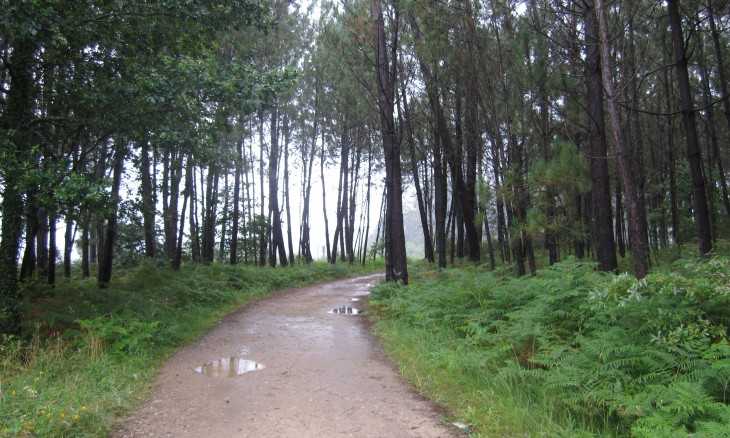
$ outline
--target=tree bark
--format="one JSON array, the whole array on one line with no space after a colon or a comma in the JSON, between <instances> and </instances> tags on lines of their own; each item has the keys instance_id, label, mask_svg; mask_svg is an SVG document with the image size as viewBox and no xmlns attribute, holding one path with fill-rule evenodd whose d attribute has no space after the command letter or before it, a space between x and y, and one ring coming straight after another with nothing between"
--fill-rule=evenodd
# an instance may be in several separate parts
<instances>
[{"instance_id":1,"label":"tree bark","mask_svg":"<svg viewBox=\"0 0 730 438\"><path fill-rule=\"evenodd\" d=\"M704 177L702 173L702 159L697 134L694 105L690 87L683 33L680 19L678 0L668 0L669 21L671 29L676 71L680 97L680 109L685 130L686 144L686 151L692 183L693 192L693 210L698 241L699 253L704 256L710 252L712 248L711 230Z\"/></svg>"},{"instance_id":2,"label":"tree bark","mask_svg":"<svg viewBox=\"0 0 730 438\"><path fill-rule=\"evenodd\" d=\"M591 200L591 233L599 270L604 271L613 271L617 269L617 262L613 231L611 199L603 102L603 88L601 76L601 66L598 31L595 12L592 5L585 10L585 40L587 56L586 64L587 92L587 121L590 146Z\"/></svg>"},{"instance_id":3,"label":"tree bark","mask_svg":"<svg viewBox=\"0 0 730 438\"><path fill-rule=\"evenodd\" d=\"M293 247L292 226L290 203L289 172L289 154L290 132L288 115L285 115L283 123L284 135L284 191L287 227L287 239L289 254L289 263L294 266L295 260L295 256Z\"/></svg>"},{"instance_id":4,"label":"tree bark","mask_svg":"<svg viewBox=\"0 0 730 438\"><path fill-rule=\"evenodd\" d=\"M320 173L322 188L322 196L323 214L325 229L326 258L326 259L331 261L331 254L330 241L329 228L326 203L326 185L324 177L324 173L325 151L326 147L324 133L323 131L322 136L322 148L320 158Z\"/></svg>"},{"instance_id":5,"label":"tree bark","mask_svg":"<svg viewBox=\"0 0 730 438\"><path fill-rule=\"evenodd\" d=\"M707 165L708 169L706 175L709 180L708 189L710 202L713 198L714 188L715 184L713 178L712 165L713 161L717 165L719 183L724 207L727 215L730 216L730 200L722 157L720 153L719 142L715 122L715 115L712 103L712 95L709 78L709 73L707 67L707 59L704 52L704 48L703 35L698 35L699 59L699 69L703 95L703 105L705 109L705 117L709 140ZM715 210L711 204L710 210L713 214ZM716 237L716 233L712 232L713 237Z\"/></svg>"},{"instance_id":6,"label":"tree bark","mask_svg":"<svg viewBox=\"0 0 730 438\"><path fill-rule=\"evenodd\" d=\"M263 112L261 109L258 114L259 124L259 144L260 148L259 163L259 176L260 182L259 186L260 190L260 220L264 222L267 216L264 213L265 204L264 187L264 136L263 129L264 117ZM261 227L259 238L259 266L265 266L266 262L269 228L270 225L267 220L266 223Z\"/></svg>"},{"instance_id":7,"label":"tree bark","mask_svg":"<svg viewBox=\"0 0 730 438\"><path fill-rule=\"evenodd\" d=\"M386 42L385 29L381 0L372 0L371 8L376 56L376 78L378 86L378 103L386 169L387 202L386 217L386 280L408 283L408 277L402 204L402 193L400 159L400 142L397 136L394 118L394 89L396 80L398 25L399 17L397 11L397 5L391 5L395 10L395 22L391 23L390 30L392 38L390 46L392 53L388 55Z\"/></svg>"},{"instance_id":8,"label":"tree bark","mask_svg":"<svg viewBox=\"0 0 730 438\"><path fill-rule=\"evenodd\" d=\"M30 40L21 40L14 44L9 64L12 78L4 110L0 118L3 128L15 133L11 138L12 143L6 146L9 160L5 163L0 163L3 171L4 189L0 209L2 213L2 229L0 233L0 333L18 333L20 329L20 292L18 286L18 253L22 231L23 202L19 185L21 177L20 166L14 165L13 161L23 162L23 156L31 145L29 125L33 117L32 103L33 99L33 84L32 69L36 47Z\"/></svg>"},{"instance_id":9,"label":"tree bark","mask_svg":"<svg viewBox=\"0 0 730 438\"><path fill-rule=\"evenodd\" d=\"M243 155L242 157L243 143L244 139L242 138L237 144L237 153L235 163L234 188L232 211L232 222L230 240L230 255L229 260L231 265L234 265L238 263L238 240L239 230L240 208L240 195L241 175L243 163Z\"/></svg>"},{"instance_id":10,"label":"tree bark","mask_svg":"<svg viewBox=\"0 0 730 438\"><path fill-rule=\"evenodd\" d=\"M145 139L141 144L140 168L141 180L142 202L142 210L145 246L145 256L151 258L155 257L156 247L155 224L155 213L156 207L154 202L152 181L150 174L149 147L149 142Z\"/></svg>"},{"instance_id":11,"label":"tree bark","mask_svg":"<svg viewBox=\"0 0 730 438\"><path fill-rule=\"evenodd\" d=\"M127 151L126 145L123 141L116 144L113 165L113 174L112 187L109 211L103 242L103 249L100 255L100 260L98 268L98 288L107 288L111 279L112 273L113 257L117 234L118 208L120 201L120 189L124 166L124 162Z\"/></svg>"},{"instance_id":12,"label":"tree bark","mask_svg":"<svg viewBox=\"0 0 730 438\"><path fill-rule=\"evenodd\" d=\"M281 215L278 200L278 181L279 149L278 104L275 104L272 109L271 122L271 141L269 159L269 214L272 220L271 223L272 237L269 265L273 267L276 266L276 254L278 249L279 263L284 266L288 264L286 251L281 224Z\"/></svg>"},{"instance_id":13,"label":"tree bark","mask_svg":"<svg viewBox=\"0 0 730 438\"><path fill-rule=\"evenodd\" d=\"M197 207L195 167L192 154L191 154L187 161L186 180L186 190L189 194L190 200L189 223L189 229L191 248L191 258L194 263L200 262L201 258L200 240L199 236L197 218Z\"/></svg>"},{"instance_id":14,"label":"tree bark","mask_svg":"<svg viewBox=\"0 0 730 438\"><path fill-rule=\"evenodd\" d=\"M67 214L65 218L64 247L63 256L64 278L71 278L71 272L72 264L71 259L73 248L76 228L73 219Z\"/></svg>"},{"instance_id":15,"label":"tree bark","mask_svg":"<svg viewBox=\"0 0 730 438\"><path fill-rule=\"evenodd\" d=\"M644 278L648 271L648 249L646 243L642 237L642 230L639 220L643 217L639 210L643 208L639 203L639 199L637 194L634 176L631 171L631 166L627 161L630 155L624 143L623 133L621 127L621 122L616 102L616 98L610 64L609 42L606 17L603 0L595 0L595 11L597 16L600 44L600 51L602 80L607 97L607 106L611 122L614 143L616 148L617 162L622 181L625 201L629 210L629 237L631 245L634 273L638 279Z\"/></svg>"}]
</instances>

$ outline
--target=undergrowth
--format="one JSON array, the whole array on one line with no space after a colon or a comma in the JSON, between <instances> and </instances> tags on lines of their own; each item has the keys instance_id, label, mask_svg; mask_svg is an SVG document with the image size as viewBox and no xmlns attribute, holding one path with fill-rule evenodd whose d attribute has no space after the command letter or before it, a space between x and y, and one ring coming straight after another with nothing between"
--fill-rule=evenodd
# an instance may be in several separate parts
<instances>
[{"instance_id":1,"label":"undergrowth","mask_svg":"<svg viewBox=\"0 0 730 438\"><path fill-rule=\"evenodd\" d=\"M178 347L195 339L227 313L239 306L276 290L373 271L383 265L352 266L318 263L278 269L214 264L210 266L188 266L176 272L147 263L117 275L110 289L99 290L93 280L72 280L63 282L52 289L41 285L30 285L25 291L24 336L0 338L0 436L63 436L67 437L106 436L116 421L147 396L153 376L163 361Z\"/></svg>"},{"instance_id":2,"label":"undergrowth","mask_svg":"<svg viewBox=\"0 0 730 438\"><path fill-rule=\"evenodd\" d=\"M511 278L472 267L415 273L411 286L384 284L375 289L370 305L378 319L376 329L404 374L429 396L446 405L460 419L472 424L476 436L544 436L729 437L730 433L730 347L727 336L730 325L730 257L719 256L703 261L684 257L661 266L641 282L626 274L616 275L596 272L594 264L568 260L539 271L536 277Z\"/></svg>"}]
</instances>

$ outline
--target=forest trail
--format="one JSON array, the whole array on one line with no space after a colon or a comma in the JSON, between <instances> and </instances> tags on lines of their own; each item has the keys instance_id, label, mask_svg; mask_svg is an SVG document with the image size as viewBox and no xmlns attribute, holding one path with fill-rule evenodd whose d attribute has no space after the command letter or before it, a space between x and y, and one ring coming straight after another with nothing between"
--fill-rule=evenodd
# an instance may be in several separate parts
<instances>
[{"instance_id":1,"label":"forest trail","mask_svg":"<svg viewBox=\"0 0 730 438\"><path fill-rule=\"evenodd\" d=\"M386 437L455 437L460 433L443 423L440 414L433 404L416 394L400 377L368 330L366 321L361 316L327 313L338 306L351 306L358 309L379 274L292 290L245 307L223 319L217 327L197 342L179 351L166 363L158 376L150 399L114 433L115 437ZM228 374L243 370L252 363L239 361L240 358L262 364L263 368L233 377L204 375L199 372ZM225 360L196 371L197 367L221 358Z\"/></svg>"}]
</instances>

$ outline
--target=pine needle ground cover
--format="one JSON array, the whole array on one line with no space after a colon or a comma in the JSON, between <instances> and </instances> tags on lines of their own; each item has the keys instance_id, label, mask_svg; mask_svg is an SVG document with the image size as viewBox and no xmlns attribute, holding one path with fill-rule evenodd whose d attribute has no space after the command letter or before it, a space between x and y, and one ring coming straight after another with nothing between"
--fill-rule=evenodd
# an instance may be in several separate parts
<instances>
[{"instance_id":1,"label":"pine needle ground cover","mask_svg":"<svg viewBox=\"0 0 730 438\"><path fill-rule=\"evenodd\" d=\"M471 267L419 272L410 286L380 285L374 293L371 306L378 319L376 330L403 373L424 393L448 407L456 418L473 426L475 436L558 436L713 437L730 436L730 346L727 339L730 322L730 257L719 256L704 261L681 259L661 267L640 282L627 274L616 275L595 272L593 264L569 260L539 271L536 277L510 278Z\"/></svg>"},{"instance_id":2,"label":"pine needle ground cover","mask_svg":"<svg viewBox=\"0 0 730 438\"><path fill-rule=\"evenodd\" d=\"M188 266L177 272L158 268L151 263L126 271L116 278L109 289L99 290L94 280L73 280L59 284L53 290L43 286L30 287L26 294L26 338L6 338L0 339L0 436L64 436L69 437L106 436L115 421L147 396L155 373L167 357L177 348L197 338L227 313L248 302L268 295L276 290L381 270L382 264L348 266L319 263L276 269L215 264L208 266Z\"/></svg>"}]
</instances>

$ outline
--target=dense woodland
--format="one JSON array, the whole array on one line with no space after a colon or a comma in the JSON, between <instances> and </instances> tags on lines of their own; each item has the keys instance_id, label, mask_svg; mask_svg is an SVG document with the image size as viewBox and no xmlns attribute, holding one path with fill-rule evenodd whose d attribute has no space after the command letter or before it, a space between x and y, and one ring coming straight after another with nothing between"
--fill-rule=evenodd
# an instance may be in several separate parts
<instances>
[{"instance_id":1,"label":"dense woodland","mask_svg":"<svg viewBox=\"0 0 730 438\"><path fill-rule=\"evenodd\" d=\"M176 270L184 263L239 263L276 266L312 262L314 247L325 246L327 260L360 263L380 253L385 254L387 279L408 282L403 215L404 205L417 204L427 260L441 267L460 262L512 265L517 277L570 256L596 261L599 270L615 272L624 257L638 279L647 275L656 251L672 246L707 256L730 226L727 164L730 159L730 32L730 8L725 0L643 1L570 0L404 1L384 0L306 3L239 1L4 1L0 2L0 186L2 190L2 239L0 245L0 332L16 332L19 326L22 283L35 280L54 284L58 275L97 276L99 288L109 286L115 266L148 257L163 260ZM336 199L336 212L310 210L313 196ZM311 189L330 167L338 170L338 181L324 183L320 194ZM325 242L312 241L310 231L313 220L325 222ZM384 191L373 189L384 173ZM415 190L415 200L404 196L404 188ZM379 220L370 222L371 211L380 211Z\"/></svg>"}]
</instances>

